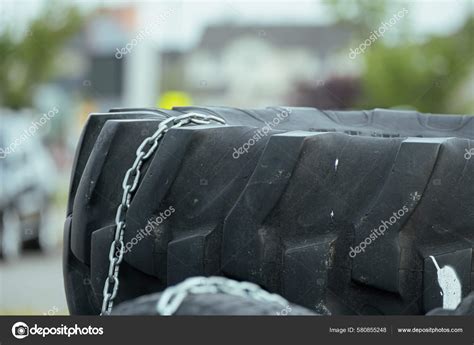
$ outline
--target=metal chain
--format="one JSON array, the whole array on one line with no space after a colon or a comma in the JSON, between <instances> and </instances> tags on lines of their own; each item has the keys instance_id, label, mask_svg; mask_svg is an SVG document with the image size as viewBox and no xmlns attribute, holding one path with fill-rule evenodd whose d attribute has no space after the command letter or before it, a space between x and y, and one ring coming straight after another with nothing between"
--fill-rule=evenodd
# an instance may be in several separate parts
<instances>
[{"instance_id":1,"label":"metal chain","mask_svg":"<svg viewBox=\"0 0 474 345\"><path fill-rule=\"evenodd\" d=\"M260 301L279 304L285 308L289 306L289 302L279 295L270 293L264 290L257 285L249 282L240 282L226 278L213 276L211 277L195 277L189 278L174 286L167 288L162 294L156 306L158 314L166 316L173 315L180 306L185 298L190 294L211 294L222 293L230 295L249 298Z\"/></svg>"},{"instance_id":2,"label":"metal chain","mask_svg":"<svg viewBox=\"0 0 474 345\"><path fill-rule=\"evenodd\" d=\"M158 146L160 140L168 130L191 124L210 124L214 122L225 124L225 120L216 116L193 113L188 113L183 115L168 118L160 123L157 130L151 136L147 138L141 143L136 151L136 158L132 165L127 171L122 183L123 193L121 202L116 211L115 224L116 226L114 239L111 244L109 252L109 269L107 278L105 280L103 291L103 301L100 315L109 315L112 309L114 300L117 296L119 285L119 268L123 259L124 249L123 235L126 225L125 220L128 209L139 182L143 163L154 153Z\"/></svg>"}]
</instances>

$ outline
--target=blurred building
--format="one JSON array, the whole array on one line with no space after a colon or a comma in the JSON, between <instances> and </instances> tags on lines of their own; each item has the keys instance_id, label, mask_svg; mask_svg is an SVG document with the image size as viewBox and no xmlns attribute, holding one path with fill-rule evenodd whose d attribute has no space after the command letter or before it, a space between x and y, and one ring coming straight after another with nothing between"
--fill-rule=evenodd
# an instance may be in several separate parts
<instances>
[{"instance_id":1,"label":"blurred building","mask_svg":"<svg viewBox=\"0 0 474 345\"><path fill-rule=\"evenodd\" d=\"M351 37L350 27L340 26L239 26L222 24L207 27L198 45L188 52L168 51L162 53L161 90L186 90L191 93L196 103L211 105L258 106L280 104L286 99L296 85L306 82L312 83L323 80L338 71L335 63L341 47L346 47Z\"/></svg>"},{"instance_id":2,"label":"blurred building","mask_svg":"<svg viewBox=\"0 0 474 345\"><path fill-rule=\"evenodd\" d=\"M81 31L64 50L60 62L57 84L64 90L69 90L69 94L77 94L80 101L78 111L83 121L89 112L96 111L106 111L113 107L130 106L154 106L159 92L156 72L158 68L160 56L156 44L151 40L139 35L143 25L140 21L140 15L138 9L133 6L112 8L101 8L97 10L84 22L84 26Z\"/></svg>"},{"instance_id":3,"label":"blurred building","mask_svg":"<svg viewBox=\"0 0 474 345\"><path fill-rule=\"evenodd\" d=\"M185 50L164 50L151 36L139 40L130 53L124 54L119 53L144 29L144 24L140 22L140 12L135 6L99 9L87 20L81 33L65 51L64 69L69 69L69 79L62 84L74 91L79 90L85 100L81 103L79 113L84 114L98 110L106 110L112 107L132 107L155 106L164 92L173 91L185 93L194 104L243 106L251 107L295 103L294 93L303 85L316 87L334 75L356 75L347 62L347 52L343 50L352 38L352 27L341 25L318 26L306 25L240 25L229 23L214 24L207 27L196 45Z\"/></svg>"}]
</instances>

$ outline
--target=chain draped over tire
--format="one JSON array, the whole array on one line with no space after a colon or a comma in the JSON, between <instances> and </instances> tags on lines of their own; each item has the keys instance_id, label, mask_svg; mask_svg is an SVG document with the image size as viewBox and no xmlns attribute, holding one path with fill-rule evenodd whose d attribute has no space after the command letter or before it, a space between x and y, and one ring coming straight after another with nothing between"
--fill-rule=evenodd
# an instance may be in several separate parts
<instances>
[{"instance_id":1,"label":"chain draped over tire","mask_svg":"<svg viewBox=\"0 0 474 345\"><path fill-rule=\"evenodd\" d=\"M191 124L210 124L214 122L225 124L225 120L216 116L193 113L189 113L182 115L168 118L160 123L157 130L140 144L136 151L136 158L132 165L127 171L123 180L122 185L123 192L121 202L116 211L115 224L115 236L110 246L109 257L109 266L108 275L105 280L103 291L103 301L100 315L109 315L112 309L114 301L118 293L119 285L119 271L120 265L123 259L124 249L123 235L126 224L125 220L131 201L140 181L141 169L144 162L153 155L157 148L160 140L169 129L185 126Z\"/></svg>"},{"instance_id":2,"label":"chain draped over tire","mask_svg":"<svg viewBox=\"0 0 474 345\"><path fill-rule=\"evenodd\" d=\"M230 295L248 298L263 302L279 304L284 308L288 307L290 303L285 299L279 295L270 293L264 290L257 285L249 282L240 282L222 277L217 277L195 277L189 278L177 285L167 288L163 293L156 306L158 314L165 316L173 315L178 309L186 297L190 294L211 294L222 293Z\"/></svg>"}]
</instances>

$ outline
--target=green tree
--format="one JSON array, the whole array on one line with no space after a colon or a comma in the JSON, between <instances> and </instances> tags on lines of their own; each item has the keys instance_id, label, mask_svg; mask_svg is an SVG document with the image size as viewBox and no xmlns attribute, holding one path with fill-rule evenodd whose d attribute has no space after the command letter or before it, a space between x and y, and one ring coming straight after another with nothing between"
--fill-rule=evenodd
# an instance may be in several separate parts
<instances>
[{"instance_id":1,"label":"green tree","mask_svg":"<svg viewBox=\"0 0 474 345\"><path fill-rule=\"evenodd\" d=\"M362 83L365 96L361 103L361 107L390 107L396 105L409 105L423 112L451 113L473 111L473 104L458 104L451 101L458 89L474 72L474 17L471 17L459 31L452 35L443 37L432 37L422 44L407 43L391 46L379 41L364 53L365 71L362 75Z\"/></svg>"},{"instance_id":2,"label":"green tree","mask_svg":"<svg viewBox=\"0 0 474 345\"><path fill-rule=\"evenodd\" d=\"M70 37L79 30L82 20L78 10L74 8L61 6L55 2L30 23L27 33L19 39L11 27L0 33L0 105L15 109L32 106L32 99L34 91L39 84L46 81L54 75L55 66L60 50Z\"/></svg>"},{"instance_id":3,"label":"green tree","mask_svg":"<svg viewBox=\"0 0 474 345\"><path fill-rule=\"evenodd\" d=\"M365 0L329 0L329 9L336 21L340 23L350 22L355 28L353 41L350 47L355 47L368 38L371 32L379 27L382 21L387 21L395 13L404 8L408 9L408 15L384 36L379 38L368 47L363 54L356 57L362 60L363 70L361 76L362 87L361 98L356 106L366 108L405 106L413 107L420 111L437 113L474 112L474 99L469 103L454 102L460 89L474 74L474 17L473 6L469 2L465 2L466 10L471 14L465 24L454 34L447 36L429 36L421 44L412 39L414 31L409 2L397 2Z\"/></svg>"}]
</instances>

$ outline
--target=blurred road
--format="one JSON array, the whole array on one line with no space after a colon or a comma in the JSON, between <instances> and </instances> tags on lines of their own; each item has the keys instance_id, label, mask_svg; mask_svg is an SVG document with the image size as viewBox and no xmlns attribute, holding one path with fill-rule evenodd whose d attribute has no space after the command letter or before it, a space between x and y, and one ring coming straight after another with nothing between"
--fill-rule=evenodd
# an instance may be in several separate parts
<instances>
[{"instance_id":1,"label":"blurred road","mask_svg":"<svg viewBox=\"0 0 474 345\"><path fill-rule=\"evenodd\" d=\"M32 252L28 252L21 256L16 262L8 263L0 261L0 315L10 314L35 315L63 315L68 314L68 312L63 285L62 266L62 254L60 248L49 255L43 255L39 253Z\"/></svg>"}]
</instances>

